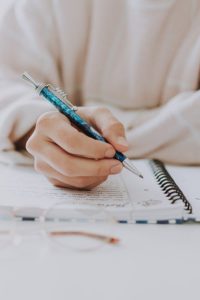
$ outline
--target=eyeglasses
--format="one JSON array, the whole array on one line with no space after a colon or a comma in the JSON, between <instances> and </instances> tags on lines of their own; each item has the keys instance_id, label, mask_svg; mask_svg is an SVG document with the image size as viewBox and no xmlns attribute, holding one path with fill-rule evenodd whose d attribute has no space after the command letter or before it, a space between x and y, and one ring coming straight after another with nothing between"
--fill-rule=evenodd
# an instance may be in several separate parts
<instances>
[{"instance_id":1,"label":"eyeglasses","mask_svg":"<svg viewBox=\"0 0 200 300\"><path fill-rule=\"evenodd\" d=\"M68 249L82 251L89 251L96 250L106 245L117 245L121 241L115 235L115 228L116 221L107 211L89 206L79 207L70 206L65 202L61 202L42 212L35 222L22 222L17 209L0 208L0 250L10 247L16 247L23 246L24 243L33 243L34 239L40 240L39 244L43 250L49 248L49 246L57 249L66 251Z\"/></svg>"}]
</instances>

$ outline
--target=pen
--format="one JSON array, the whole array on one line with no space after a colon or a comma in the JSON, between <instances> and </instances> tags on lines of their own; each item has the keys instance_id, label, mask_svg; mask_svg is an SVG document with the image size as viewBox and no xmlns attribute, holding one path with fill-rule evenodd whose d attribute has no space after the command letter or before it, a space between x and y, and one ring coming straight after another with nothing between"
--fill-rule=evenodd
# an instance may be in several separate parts
<instances>
[{"instance_id":1,"label":"pen","mask_svg":"<svg viewBox=\"0 0 200 300\"><path fill-rule=\"evenodd\" d=\"M77 107L72 104L68 99L67 95L63 91L58 88L53 87L52 85L42 83L38 83L26 72L22 74L22 78L30 83L36 90L40 96L42 96L52 104L63 114L75 125L83 132L88 136L92 138L103 142L107 142L101 134L99 133L88 123L76 113ZM118 160L122 163L124 167L133 173L141 178L143 178L142 174L138 171L136 167L132 165L130 160L122 153L116 150L114 158Z\"/></svg>"}]
</instances>

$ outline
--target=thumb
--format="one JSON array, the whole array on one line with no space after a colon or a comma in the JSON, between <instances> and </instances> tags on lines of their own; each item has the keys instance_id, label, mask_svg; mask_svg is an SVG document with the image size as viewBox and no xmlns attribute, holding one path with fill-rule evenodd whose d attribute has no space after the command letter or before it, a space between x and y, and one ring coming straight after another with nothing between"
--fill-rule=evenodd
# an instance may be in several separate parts
<instances>
[{"instance_id":1,"label":"thumb","mask_svg":"<svg viewBox=\"0 0 200 300\"><path fill-rule=\"evenodd\" d=\"M128 149L128 143L125 136L125 130L123 124L116 118L113 115L107 108L95 108L95 112L91 114L91 122L109 143L112 144L115 149L122 152L126 152Z\"/></svg>"}]
</instances>

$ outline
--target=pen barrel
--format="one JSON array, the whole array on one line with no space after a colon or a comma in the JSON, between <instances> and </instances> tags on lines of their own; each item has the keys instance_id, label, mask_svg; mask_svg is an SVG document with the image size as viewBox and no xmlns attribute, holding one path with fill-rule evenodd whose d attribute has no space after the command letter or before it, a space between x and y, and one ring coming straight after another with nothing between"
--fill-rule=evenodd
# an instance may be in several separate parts
<instances>
[{"instance_id":1,"label":"pen barrel","mask_svg":"<svg viewBox=\"0 0 200 300\"><path fill-rule=\"evenodd\" d=\"M127 157L122 153L118 151L116 151L114 158L120 161L121 162L123 162Z\"/></svg>"},{"instance_id":2,"label":"pen barrel","mask_svg":"<svg viewBox=\"0 0 200 300\"><path fill-rule=\"evenodd\" d=\"M47 88L49 87L44 87L40 92L40 94L52 104L63 114L75 125L83 132L88 136L96 140L97 140L108 143L90 124L89 124L83 119L70 107L64 102L60 99L52 92ZM116 152L114 158L122 162L126 159L125 155L117 151Z\"/></svg>"}]
</instances>

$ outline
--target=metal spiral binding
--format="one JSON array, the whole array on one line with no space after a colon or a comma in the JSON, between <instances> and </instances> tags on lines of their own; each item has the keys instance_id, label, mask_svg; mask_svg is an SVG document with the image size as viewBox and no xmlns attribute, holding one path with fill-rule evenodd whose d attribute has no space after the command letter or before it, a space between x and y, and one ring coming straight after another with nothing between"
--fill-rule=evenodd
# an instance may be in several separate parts
<instances>
[{"instance_id":1,"label":"metal spiral binding","mask_svg":"<svg viewBox=\"0 0 200 300\"><path fill-rule=\"evenodd\" d=\"M185 208L191 215L192 211L192 208L189 202L186 198L185 196L176 183L170 175L161 161L157 160L150 160L150 165L153 171L155 177L160 187L163 191L172 204L173 204L177 201L182 200L184 204Z\"/></svg>"},{"instance_id":2,"label":"metal spiral binding","mask_svg":"<svg viewBox=\"0 0 200 300\"><path fill-rule=\"evenodd\" d=\"M59 96L57 97L61 97L64 103L65 102L72 110L77 111L78 108L75 106L68 100L68 96L61 88L52 86L53 85L48 85L54 92L55 93Z\"/></svg>"}]
</instances>

